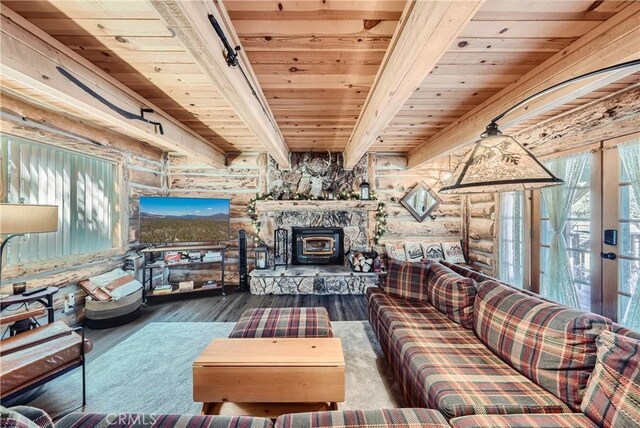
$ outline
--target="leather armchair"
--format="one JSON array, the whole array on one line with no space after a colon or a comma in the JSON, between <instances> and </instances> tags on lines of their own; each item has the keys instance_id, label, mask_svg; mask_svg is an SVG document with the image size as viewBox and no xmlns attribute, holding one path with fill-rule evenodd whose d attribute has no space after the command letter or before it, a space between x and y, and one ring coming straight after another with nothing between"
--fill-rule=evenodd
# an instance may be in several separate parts
<instances>
[{"instance_id":1,"label":"leather armchair","mask_svg":"<svg viewBox=\"0 0 640 428\"><path fill-rule=\"evenodd\" d=\"M86 404L85 379L85 354L91 350L93 345L90 341L84 338L84 331L82 327L72 328L62 321L58 321L35 328L23 333L0 340L0 357L2 361L0 368L0 397L3 401L8 400L39 386L78 367L82 367L82 404ZM43 315L45 309L40 309L0 318L0 325L12 323L21 320Z\"/></svg>"}]
</instances>

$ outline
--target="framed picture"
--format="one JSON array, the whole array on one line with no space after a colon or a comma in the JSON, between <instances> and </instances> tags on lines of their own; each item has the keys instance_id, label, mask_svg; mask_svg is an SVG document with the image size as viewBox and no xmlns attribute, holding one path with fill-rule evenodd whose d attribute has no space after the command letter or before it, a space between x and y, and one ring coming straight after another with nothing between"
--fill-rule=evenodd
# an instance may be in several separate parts
<instances>
[{"instance_id":1,"label":"framed picture","mask_svg":"<svg viewBox=\"0 0 640 428\"><path fill-rule=\"evenodd\" d=\"M442 201L440 198L425 182L421 181L401 200L401 204L420 222L424 221L440 204Z\"/></svg>"}]
</instances>

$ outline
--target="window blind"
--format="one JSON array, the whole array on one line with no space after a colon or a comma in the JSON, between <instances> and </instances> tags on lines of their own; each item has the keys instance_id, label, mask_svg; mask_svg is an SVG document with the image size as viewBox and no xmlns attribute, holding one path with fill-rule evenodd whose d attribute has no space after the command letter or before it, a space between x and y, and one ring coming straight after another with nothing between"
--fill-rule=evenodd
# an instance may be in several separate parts
<instances>
[{"instance_id":1,"label":"window blind","mask_svg":"<svg viewBox=\"0 0 640 428\"><path fill-rule=\"evenodd\" d=\"M112 248L113 242L114 230L118 220L116 206L116 166L113 162L48 145L10 136L1 135L2 179L6 184L6 202L18 203L23 199L24 203L57 205L59 209L58 232L26 235L12 240L8 245L7 254L7 264L18 264L99 251Z\"/></svg>"}]
</instances>

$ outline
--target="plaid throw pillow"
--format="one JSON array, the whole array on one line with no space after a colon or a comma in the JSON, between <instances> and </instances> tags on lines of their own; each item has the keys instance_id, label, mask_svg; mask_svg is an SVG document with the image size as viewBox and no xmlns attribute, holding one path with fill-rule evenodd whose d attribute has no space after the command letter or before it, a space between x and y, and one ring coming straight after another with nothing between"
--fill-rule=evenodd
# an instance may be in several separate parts
<instances>
[{"instance_id":1,"label":"plaid throw pillow","mask_svg":"<svg viewBox=\"0 0 640 428\"><path fill-rule=\"evenodd\" d=\"M472 329L473 325L473 317L474 301L476 294L476 282L472 279L464 277L454 272L450 269L438 263L434 263L431 268L427 289L428 291L428 301L441 312L450 319L468 329Z\"/></svg>"},{"instance_id":2,"label":"plaid throw pillow","mask_svg":"<svg viewBox=\"0 0 640 428\"><path fill-rule=\"evenodd\" d=\"M431 265L431 261L419 262L403 262L391 259L389 261L388 270L384 284L383 289L386 293L400 297L419 300L427 302L427 280Z\"/></svg>"},{"instance_id":3,"label":"plaid throw pillow","mask_svg":"<svg viewBox=\"0 0 640 428\"><path fill-rule=\"evenodd\" d=\"M527 295L502 284L489 280L478 284L478 294L475 301L475 314L474 331L483 343L497 355L521 373L565 402L574 411L579 411L581 401L590 375L596 363L596 337L604 331L611 329L611 321L601 316L572 309Z\"/></svg>"},{"instance_id":4,"label":"plaid throw pillow","mask_svg":"<svg viewBox=\"0 0 640 428\"><path fill-rule=\"evenodd\" d=\"M605 428L616 427L635 427L640 426L640 341L635 339L610 332L605 330L596 340L597 348L597 362L586 391L581 407L583 412L590 418Z\"/></svg>"}]
</instances>

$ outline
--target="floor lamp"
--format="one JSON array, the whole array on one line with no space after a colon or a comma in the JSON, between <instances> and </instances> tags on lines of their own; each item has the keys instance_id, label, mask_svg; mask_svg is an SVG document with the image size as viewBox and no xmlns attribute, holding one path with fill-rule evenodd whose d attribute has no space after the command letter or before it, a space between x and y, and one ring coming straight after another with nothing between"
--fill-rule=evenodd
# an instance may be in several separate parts
<instances>
[{"instance_id":1,"label":"floor lamp","mask_svg":"<svg viewBox=\"0 0 640 428\"><path fill-rule=\"evenodd\" d=\"M3 254L5 247L10 239L32 233L54 232L58 230L58 206L48 205L8 204L0 204L0 236L4 236L0 248L0 285L2 277L2 266Z\"/></svg>"}]
</instances>

